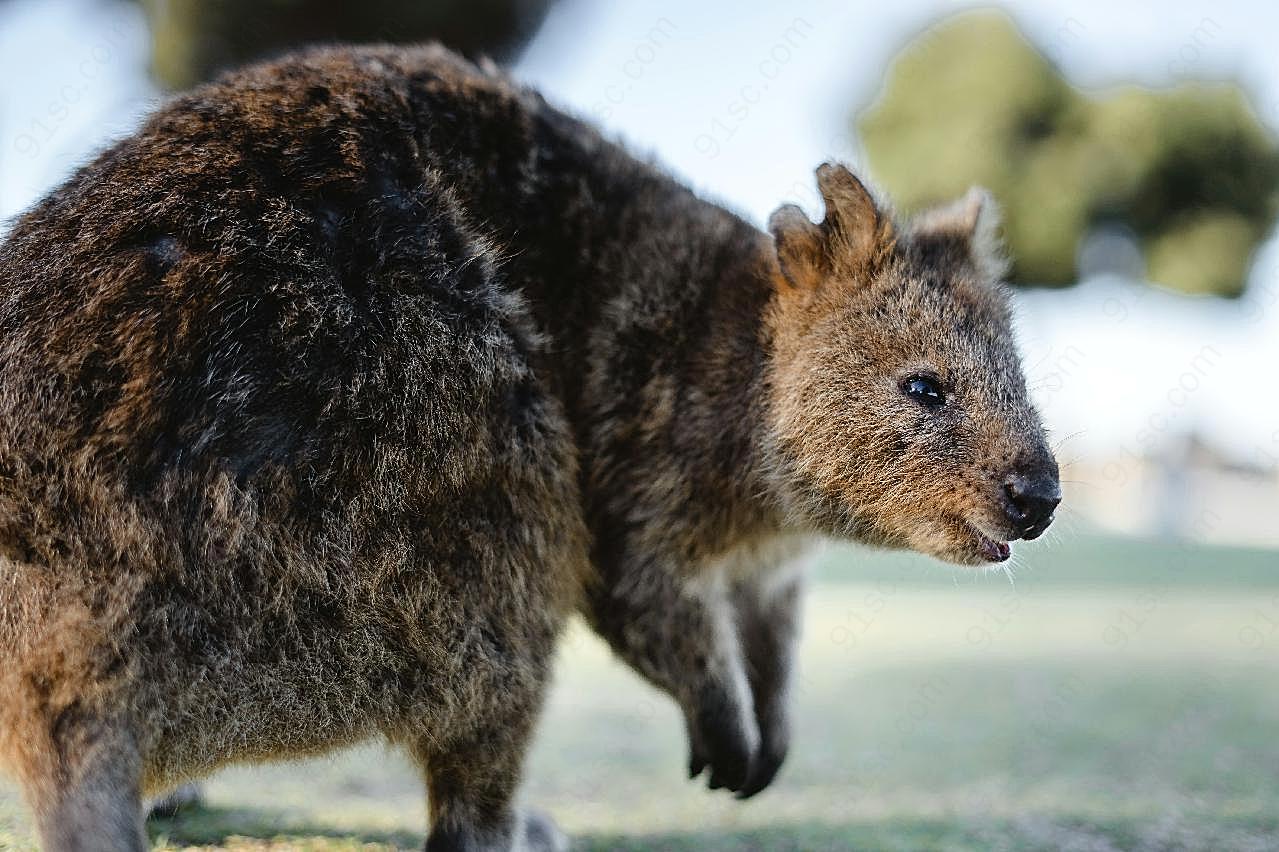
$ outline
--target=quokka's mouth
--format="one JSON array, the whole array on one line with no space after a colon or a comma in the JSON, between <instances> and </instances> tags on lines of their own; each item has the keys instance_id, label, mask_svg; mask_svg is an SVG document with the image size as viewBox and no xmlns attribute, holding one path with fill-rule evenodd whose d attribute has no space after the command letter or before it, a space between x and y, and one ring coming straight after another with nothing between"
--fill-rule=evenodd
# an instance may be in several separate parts
<instances>
[{"instance_id":1,"label":"quokka's mouth","mask_svg":"<svg viewBox=\"0 0 1279 852\"><path fill-rule=\"evenodd\" d=\"M984 560L993 563L1003 562L1009 559L1011 555L1011 548L1008 542L989 534L971 521L965 520L964 525L971 535L977 551Z\"/></svg>"}]
</instances>

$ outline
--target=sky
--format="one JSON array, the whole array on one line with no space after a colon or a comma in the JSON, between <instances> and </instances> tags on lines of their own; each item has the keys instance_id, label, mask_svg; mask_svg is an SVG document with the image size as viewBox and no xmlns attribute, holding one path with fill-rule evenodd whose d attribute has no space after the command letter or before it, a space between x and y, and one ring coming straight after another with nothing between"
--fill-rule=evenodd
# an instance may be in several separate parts
<instances>
[{"instance_id":1,"label":"sky","mask_svg":"<svg viewBox=\"0 0 1279 852\"><path fill-rule=\"evenodd\" d=\"M514 68L515 75L541 89L549 99L591 119L642 155L654 158L704 195L726 204L762 226L775 206L794 201L817 215L812 169L833 157L857 167L862 159L850 130L852 110L872 101L891 56L931 22L973 4L902 0L892 3L802 2L616 2L561 0ZM1066 292L1032 291L1018 296L1019 333L1032 388L1053 434L1068 442L1068 455L1105 461L1162 452L1191 430L1239 461L1273 470L1279 463L1279 392L1270 386L1279 357L1279 242L1272 240L1259 253L1245 298L1232 302L1190 299L1134 282L1098 277ZM95 0L13 0L0 6L0 224L25 208L110 140L127 133L158 98L145 73L146 30L136 4ZM1002 7L1075 84L1091 89L1126 81L1161 87L1192 79L1239 79L1249 87L1263 121L1279 128L1279 4L1180 2L1145 4L1076 0L1072 2L1006 3Z\"/></svg>"}]
</instances>

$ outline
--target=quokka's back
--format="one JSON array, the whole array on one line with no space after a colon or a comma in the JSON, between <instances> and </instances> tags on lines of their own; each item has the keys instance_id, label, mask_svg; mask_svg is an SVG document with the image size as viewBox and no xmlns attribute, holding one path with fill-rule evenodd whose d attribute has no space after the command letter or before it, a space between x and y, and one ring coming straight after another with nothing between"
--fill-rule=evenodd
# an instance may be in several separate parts
<instances>
[{"instance_id":1,"label":"quokka's back","mask_svg":"<svg viewBox=\"0 0 1279 852\"><path fill-rule=\"evenodd\" d=\"M587 559L574 452L562 408L535 367L542 344L526 305L495 271L501 256L424 146L419 86L461 104L501 93L512 107L524 96L439 49L333 51L237 75L178 99L19 220L0 254L0 636L7 660L0 677L0 747L29 794L47 848L140 847L138 796L231 760L306 753L381 733L408 746L430 774L438 811L433 837L510 836L519 828L506 806L478 815L470 799L510 795L540 695L554 637L579 595Z\"/></svg>"}]
</instances>

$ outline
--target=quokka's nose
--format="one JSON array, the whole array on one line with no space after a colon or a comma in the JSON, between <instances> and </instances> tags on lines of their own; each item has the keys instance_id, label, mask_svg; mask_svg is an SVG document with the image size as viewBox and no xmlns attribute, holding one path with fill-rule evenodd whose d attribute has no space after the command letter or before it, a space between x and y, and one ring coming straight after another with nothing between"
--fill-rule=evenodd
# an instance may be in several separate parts
<instances>
[{"instance_id":1,"label":"quokka's nose","mask_svg":"<svg viewBox=\"0 0 1279 852\"><path fill-rule=\"evenodd\" d=\"M1046 472L1032 475L1013 474L1006 480L1005 489L1009 504L1009 515L1015 527L1021 531L1021 537L1028 540L1036 538L1052 523L1054 510L1061 501L1060 483L1057 476Z\"/></svg>"}]
</instances>

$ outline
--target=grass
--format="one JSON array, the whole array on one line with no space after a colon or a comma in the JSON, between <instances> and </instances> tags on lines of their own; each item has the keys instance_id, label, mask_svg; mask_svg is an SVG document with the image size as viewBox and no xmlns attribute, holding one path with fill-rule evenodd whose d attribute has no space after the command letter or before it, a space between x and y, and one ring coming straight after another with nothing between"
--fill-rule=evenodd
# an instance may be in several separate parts
<instances>
[{"instance_id":1,"label":"grass","mask_svg":"<svg viewBox=\"0 0 1279 852\"><path fill-rule=\"evenodd\" d=\"M673 706L617 664L585 630L575 629L566 642L553 692L530 765L524 799L552 812L582 850L1069 849L1269 849L1279 842L1279 563L1274 553L1136 542L1084 535L1037 551L1017 572L1015 586L998 574L958 573L914 558L835 548L821 557L809 596L797 702L797 736L789 761L772 788L745 804L685 781L682 725ZM161 848L332 850L420 848L425 815L423 790L408 762L379 745L372 745L320 761L227 770L207 782L207 806L150 825L153 841ZM28 823L11 788L0 786L0 848L32 849Z\"/></svg>"}]
</instances>

